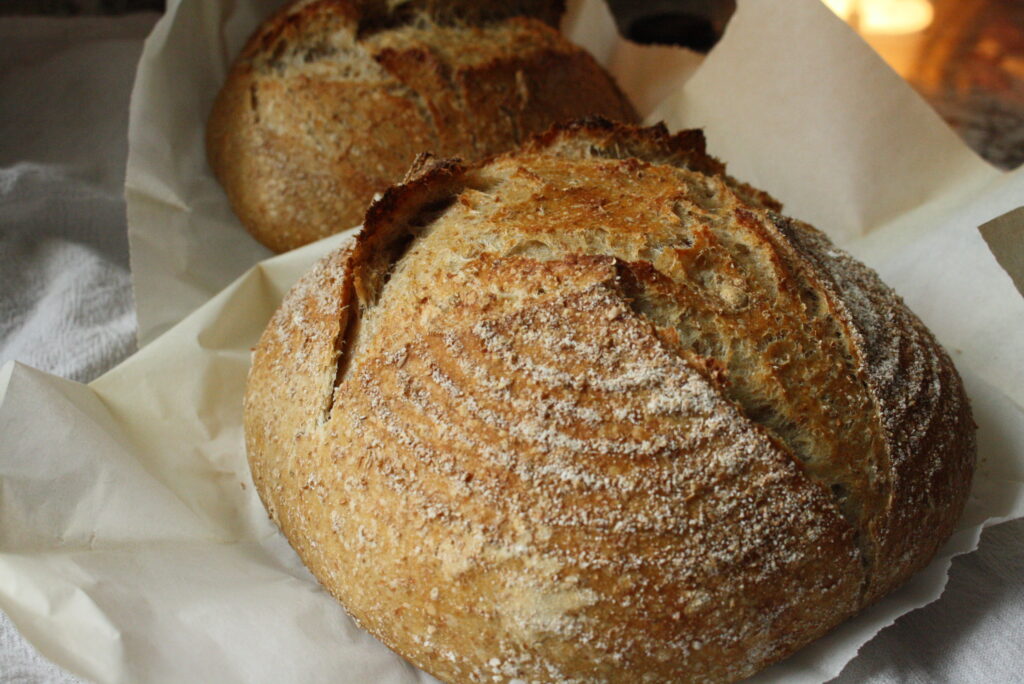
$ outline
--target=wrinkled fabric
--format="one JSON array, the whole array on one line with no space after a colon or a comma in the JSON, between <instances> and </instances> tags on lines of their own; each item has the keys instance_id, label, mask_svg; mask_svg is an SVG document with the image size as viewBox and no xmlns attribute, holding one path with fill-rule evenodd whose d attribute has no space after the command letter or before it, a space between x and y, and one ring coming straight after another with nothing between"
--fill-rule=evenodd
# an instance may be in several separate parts
<instances>
[{"instance_id":1,"label":"wrinkled fabric","mask_svg":"<svg viewBox=\"0 0 1024 684\"><path fill-rule=\"evenodd\" d=\"M134 350L135 320L131 298L123 191L128 103L137 60L145 36L156 18L153 14L112 19L0 18L0 361L16 360L67 378L88 382L126 357Z\"/></svg>"},{"instance_id":2,"label":"wrinkled fabric","mask_svg":"<svg viewBox=\"0 0 1024 684\"><path fill-rule=\"evenodd\" d=\"M128 105L138 55L157 15L149 14L112 18L0 18L0 363L13 359L70 379L89 382L135 351L135 318L129 279L128 249L123 191ZM72 683L82 681L42 658L0 611L0 679L6 682Z\"/></svg>"},{"instance_id":3,"label":"wrinkled fabric","mask_svg":"<svg viewBox=\"0 0 1024 684\"><path fill-rule=\"evenodd\" d=\"M88 184L65 169L36 163L22 162L0 170L0 269L4 280L0 296L0 361L15 360L73 380L89 381L133 352L135 324L127 265L123 202L117 195Z\"/></svg>"}]
</instances>

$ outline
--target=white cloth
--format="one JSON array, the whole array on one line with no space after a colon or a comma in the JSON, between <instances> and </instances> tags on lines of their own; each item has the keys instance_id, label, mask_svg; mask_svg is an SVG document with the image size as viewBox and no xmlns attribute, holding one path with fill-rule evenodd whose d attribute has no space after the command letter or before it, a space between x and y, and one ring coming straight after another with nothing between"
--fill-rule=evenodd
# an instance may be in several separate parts
<instances>
[{"instance_id":1,"label":"white cloth","mask_svg":"<svg viewBox=\"0 0 1024 684\"><path fill-rule=\"evenodd\" d=\"M0 362L13 358L78 381L91 379L128 355L134 347L134 323L129 288L122 189L128 97L141 42L155 17L151 15L109 19L0 19ZM856 682L1021 682L1024 658L1024 542L1024 521L1016 521L985 531L979 551L953 561L949 586L941 599L904 617L867 644L836 681L845 684ZM73 683L80 680L43 660L0 613L0 680L7 682Z\"/></svg>"},{"instance_id":2,"label":"white cloth","mask_svg":"<svg viewBox=\"0 0 1024 684\"><path fill-rule=\"evenodd\" d=\"M114 19L9 18L0 20L0 341L0 362L12 359L82 382L101 374L133 351L135 323L130 291L123 184L126 151L127 105L142 41L155 19L152 14Z\"/></svg>"},{"instance_id":3,"label":"white cloth","mask_svg":"<svg viewBox=\"0 0 1024 684\"><path fill-rule=\"evenodd\" d=\"M0 18L0 363L13 359L80 382L91 380L130 355L135 348L135 318L131 296L123 187L129 98L142 42L157 18L155 13L114 18ZM82 681L42 658L0 612L0 681L67 683Z\"/></svg>"}]
</instances>

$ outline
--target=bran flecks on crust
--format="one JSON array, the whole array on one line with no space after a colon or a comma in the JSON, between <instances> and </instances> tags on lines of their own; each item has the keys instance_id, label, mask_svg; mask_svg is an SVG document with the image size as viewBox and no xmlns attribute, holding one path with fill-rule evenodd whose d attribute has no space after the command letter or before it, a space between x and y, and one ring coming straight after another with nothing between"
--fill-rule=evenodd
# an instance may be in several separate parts
<instances>
[{"instance_id":1,"label":"bran flecks on crust","mask_svg":"<svg viewBox=\"0 0 1024 684\"><path fill-rule=\"evenodd\" d=\"M565 5L560 0L518 0L511 2L476 2L472 0L412 0L406 3L371 0L318 0L288 3L258 28L232 66L210 113L206 139L209 162L240 221L256 239L276 251L286 251L357 225L374 195L398 181L419 152L478 159L507 150L554 123L590 114L637 122L639 116L597 61L554 29Z\"/></svg>"},{"instance_id":2,"label":"bran flecks on crust","mask_svg":"<svg viewBox=\"0 0 1024 684\"><path fill-rule=\"evenodd\" d=\"M547 133L519 151L473 164L426 161L371 208L355 244L330 256L300 282L276 314L256 351L246 398L246 436L254 480L268 509L308 567L366 629L426 671L448 682L728 682L749 676L830 630L921 568L948 535L964 503L974 458L973 426L959 379L943 350L891 291L814 229L781 216L775 200L728 177L697 135L587 121Z\"/></svg>"}]
</instances>

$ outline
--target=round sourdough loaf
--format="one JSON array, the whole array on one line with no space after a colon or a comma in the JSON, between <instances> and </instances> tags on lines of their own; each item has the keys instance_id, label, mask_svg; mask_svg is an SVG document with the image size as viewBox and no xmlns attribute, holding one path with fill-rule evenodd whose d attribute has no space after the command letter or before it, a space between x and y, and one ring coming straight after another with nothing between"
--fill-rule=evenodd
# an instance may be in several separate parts
<instances>
[{"instance_id":1,"label":"round sourdough loaf","mask_svg":"<svg viewBox=\"0 0 1024 684\"><path fill-rule=\"evenodd\" d=\"M922 324L875 275L810 226L781 216L773 199L725 175L723 165L704 154L702 135L587 121L552 130L519 150L475 165L421 159L404 183L388 190L370 209L357 240L321 261L288 295L255 350L245 403L246 441L255 484L269 512L312 572L365 628L420 667L448 682L714 682L738 680L796 651L894 588L927 563L953 529L969 490L975 456L974 424L954 365Z\"/></svg>"},{"instance_id":2,"label":"round sourdough loaf","mask_svg":"<svg viewBox=\"0 0 1024 684\"><path fill-rule=\"evenodd\" d=\"M519 0L505 3L450 0L389 1L379 0L309 0L289 3L257 29L233 65L212 110L207 131L208 159L240 220L259 241L276 251L285 251L359 224L373 196L399 180L420 151L476 160L503 151L558 122L593 114L634 122L638 116L612 80L592 58L553 28L562 12L562 0Z\"/></svg>"}]
</instances>

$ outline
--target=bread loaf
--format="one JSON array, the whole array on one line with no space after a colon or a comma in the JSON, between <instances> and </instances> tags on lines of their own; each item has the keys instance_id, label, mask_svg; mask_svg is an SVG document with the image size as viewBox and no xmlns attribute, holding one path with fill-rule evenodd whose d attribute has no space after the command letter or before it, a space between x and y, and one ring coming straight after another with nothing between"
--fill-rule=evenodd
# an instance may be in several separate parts
<instances>
[{"instance_id":1,"label":"bread loaf","mask_svg":"<svg viewBox=\"0 0 1024 684\"><path fill-rule=\"evenodd\" d=\"M900 584L928 562L953 529L969 491L976 448L969 406L953 364L923 325L875 275L807 224L784 217L774 199L729 177L720 163L706 155L700 133L636 128L595 120L554 129L519 150L478 164L421 159L409 177L373 204L355 243L328 256L293 288L256 347L245 402L246 440L254 481L269 512L312 572L361 625L406 658L446 682L728 682L743 678L805 646Z\"/></svg>"},{"instance_id":2,"label":"bread loaf","mask_svg":"<svg viewBox=\"0 0 1024 684\"><path fill-rule=\"evenodd\" d=\"M552 28L563 11L561 0L527 0L505 3L435 0L405 2L361 0L307 0L288 4L258 29L233 65L211 113L207 133L208 159L240 220L259 241L278 252L291 249L359 224L374 194L397 182L419 152L476 159L506 150L557 122L592 114L633 122L637 115L611 79L592 58Z\"/></svg>"}]
</instances>

